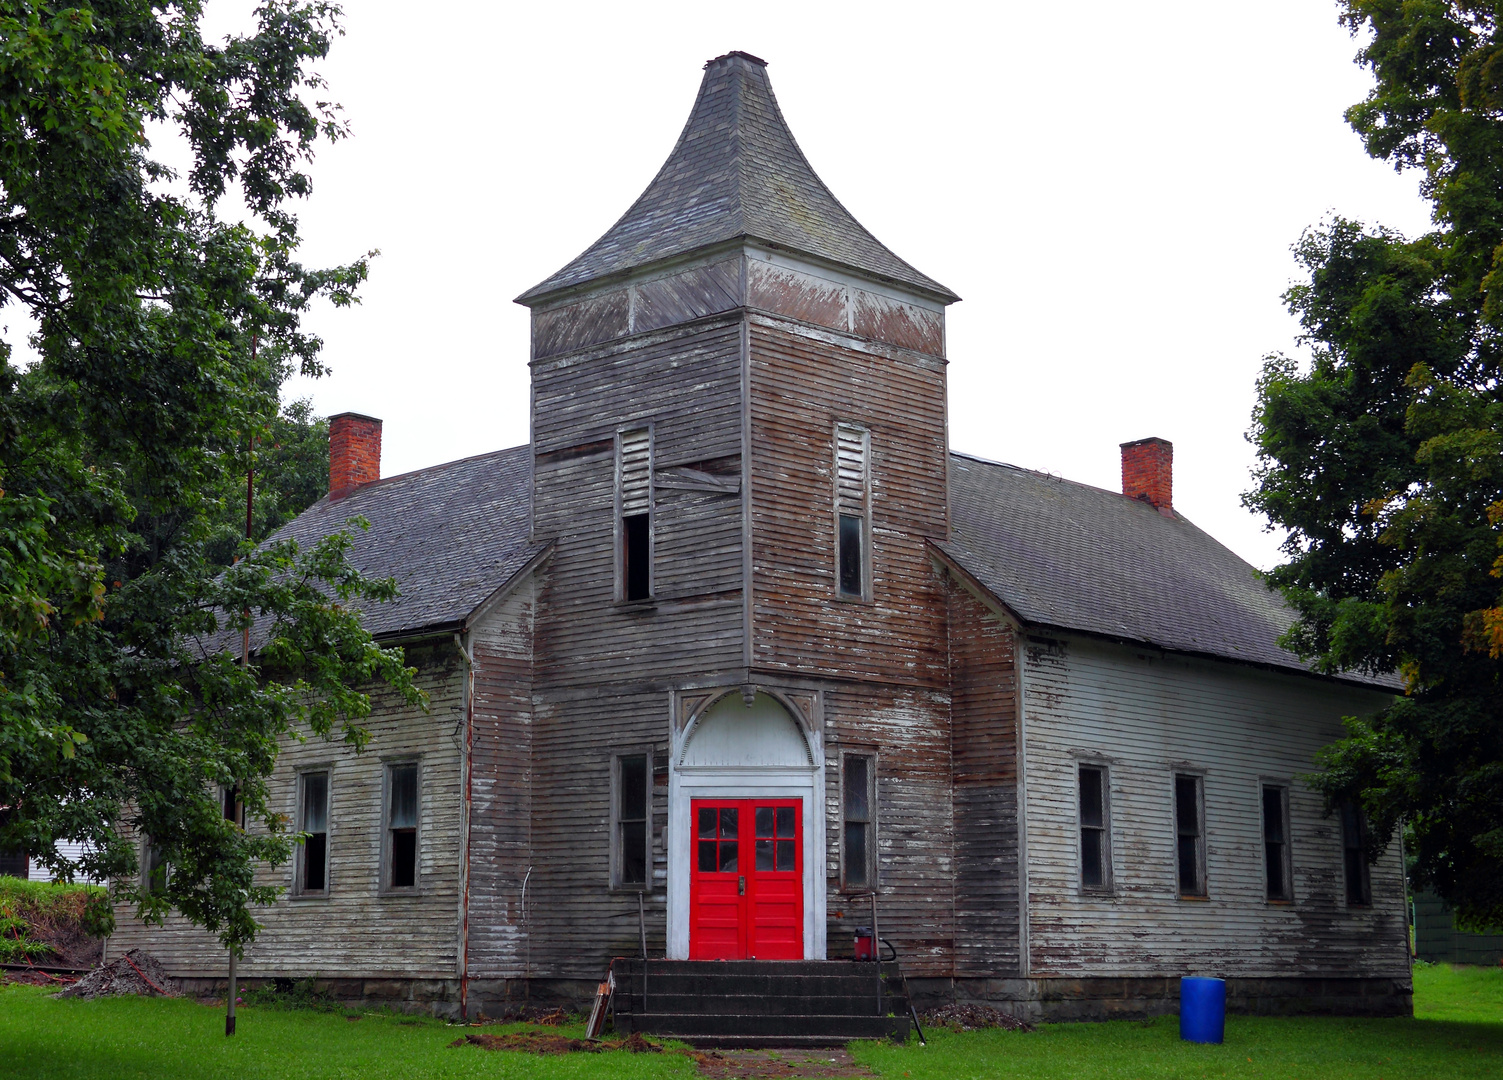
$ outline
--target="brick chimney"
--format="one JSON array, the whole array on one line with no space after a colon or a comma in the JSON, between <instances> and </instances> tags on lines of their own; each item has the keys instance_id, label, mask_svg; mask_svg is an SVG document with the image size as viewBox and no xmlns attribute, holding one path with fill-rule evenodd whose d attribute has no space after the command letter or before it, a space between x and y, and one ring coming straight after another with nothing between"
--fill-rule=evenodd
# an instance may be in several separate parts
<instances>
[{"instance_id":1,"label":"brick chimney","mask_svg":"<svg viewBox=\"0 0 1503 1080\"><path fill-rule=\"evenodd\" d=\"M331 500L341 500L360 486L380 479L382 420L349 411L330 417L329 424L330 475L329 496Z\"/></svg>"},{"instance_id":2,"label":"brick chimney","mask_svg":"<svg viewBox=\"0 0 1503 1080\"><path fill-rule=\"evenodd\" d=\"M1122 493L1127 497L1146 501L1167 516L1172 516L1172 443L1161 438L1153 437L1121 444Z\"/></svg>"}]
</instances>

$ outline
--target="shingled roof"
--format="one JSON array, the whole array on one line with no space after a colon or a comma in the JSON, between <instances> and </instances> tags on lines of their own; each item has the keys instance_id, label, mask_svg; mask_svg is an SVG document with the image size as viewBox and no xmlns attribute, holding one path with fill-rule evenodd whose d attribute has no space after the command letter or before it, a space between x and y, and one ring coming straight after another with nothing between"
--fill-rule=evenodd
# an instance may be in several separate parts
<instances>
[{"instance_id":1,"label":"shingled roof","mask_svg":"<svg viewBox=\"0 0 1503 1080\"><path fill-rule=\"evenodd\" d=\"M816 175L793 138L773 96L764 61L736 51L709 62L691 115L674 149L650 185L620 220L586 251L561 270L516 299L530 305L561 291L651 263L741 238L750 238L849 268L950 303L959 297L899 258L856 221Z\"/></svg>"},{"instance_id":2,"label":"shingled roof","mask_svg":"<svg viewBox=\"0 0 1503 1080\"><path fill-rule=\"evenodd\" d=\"M489 597L544 549L530 542L530 447L524 445L428 468L366 484L339 501L321 500L276 533L274 538L293 537L304 547L338 530L349 517L363 516L371 523L368 531L355 530L349 562L369 577L396 579L401 593L393 602L373 605L364 618L367 628L379 638L457 627Z\"/></svg>"},{"instance_id":3,"label":"shingled roof","mask_svg":"<svg viewBox=\"0 0 1503 1080\"><path fill-rule=\"evenodd\" d=\"M950 470L952 536L938 547L1027 625L1078 631L1179 651L1303 671L1311 668L1276 643L1294 617L1279 595L1267 588L1253 567L1178 513L1168 517L1150 505L1115 492L953 452ZM1391 680L1349 675L1356 682L1388 684Z\"/></svg>"}]
</instances>

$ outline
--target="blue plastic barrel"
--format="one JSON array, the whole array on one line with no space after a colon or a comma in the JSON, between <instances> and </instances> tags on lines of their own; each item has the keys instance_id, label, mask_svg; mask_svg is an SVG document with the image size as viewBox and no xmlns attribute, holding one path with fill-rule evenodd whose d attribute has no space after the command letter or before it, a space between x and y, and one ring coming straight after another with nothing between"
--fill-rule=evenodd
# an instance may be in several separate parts
<instances>
[{"instance_id":1,"label":"blue plastic barrel","mask_svg":"<svg viewBox=\"0 0 1503 1080\"><path fill-rule=\"evenodd\" d=\"M1182 1041L1222 1044L1224 1038L1226 993L1225 981L1217 978L1185 977L1181 979L1180 1004L1180 1032Z\"/></svg>"}]
</instances>

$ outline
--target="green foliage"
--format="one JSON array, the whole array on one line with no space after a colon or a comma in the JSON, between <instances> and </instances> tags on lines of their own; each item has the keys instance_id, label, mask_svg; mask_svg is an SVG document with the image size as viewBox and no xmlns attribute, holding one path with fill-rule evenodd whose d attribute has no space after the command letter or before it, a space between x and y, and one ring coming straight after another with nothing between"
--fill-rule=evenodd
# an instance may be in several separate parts
<instances>
[{"instance_id":1,"label":"green foliage","mask_svg":"<svg viewBox=\"0 0 1503 1080\"><path fill-rule=\"evenodd\" d=\"M1258 486L1244 501L1287 530L1286 562L1269 575L1300 615L1285 643L1323 670L1400 674L1405 695L1378 715L1348 720L1348 737L1325 752L1317 782L1330 807L1347 800L1361 804L1371 826L1368 856L1375 859L1405 825L1413 845L1413 877L1448 900L1464 925L1503 925L1503 429L1503 80L1498 5L1446 0L1346 0L1343 19L1355 34L1369 35L1359 58L1376 77L1372 94L1346 114L1372 155L1423 172L1422 191L1432 204L1435 230L1413 239L1336 217L1306 233L1294 250L1307 278L1285 295L1312 353L1307 364L1276 355L1265 362L1251 437L1259 451Z\"/></svg>"},{"instance_id":2,"label":"green foliage","mask_svg":"<svg viewBox=\"0 0 1503 1080\"><path fill-rule=\"evenodd\" d=\"M0 963L15 963L45 959L55 951L50 944L32 939L35 924L79 923L91 901L102 898L104 890L94 886L34 882L9 876L0 876Z\"/></svg>"},{"instance_id":3,"label":"green foliage","mask_svg":"<svg viewBox=\"0 0 1503 1080\"><path fill-rule=\"evenodd\" d=\"M260 1006L280 1009L307 1010L323 1012L347 1012L346 1007L334 999L327 990L318 988L312 977L299 980L277 978L242 993L239 998L245 1005Z\"/></svg>"},{"instance_id":4,"label":"green foliage","mask_svg":"<svg viewBox=\"0 0 1503 1080\"><path fill-rule=\"evenodd\" d=\"M345 132L312 64L325 57L338 29L339 7L321 0L264 0L253 32L213 45L200 36L201 0L101 0L72 7L24 0L0 7L0 302L21 306L35 321L36 363L20 370L0 343L0 803L13 809L0 828L0 850L28 850L57 876L111 879L114 897L156 920L175 908L238 949L257 931L250 906L271 901L276 890L254 884L254 865L285 863L296 841L265 792L281 739L316 737L363 745L369 686L385 682L409 703L423 701L399 650L378 648L360 625L359 609L392 597L394 583L367 580L347 565L348 531L303 550L289 541L254 550L243 537L247 469L260 476L253 539L265 536L323 492L312 462L324 432L304 401L280 409L279 392L290 373L321 374L320 341L300 327L312 303L351 304L368 268L365 258L324 270L299 263L297 222L287 203L311 190L305 168L317 143ZM152 153L149 122L175 130L192 152L185 185ZM173 869L161 893L140 889L136 836L148 835ZM238 785L250 830L224 820L219 789ZM90 852L75 864L54 852L57 838L87 841ZM216 209L226 194L243 201L251 221L226 221ZM99 897L86 915L94 929L109 929L111 908ZM249 626L255 655L242 666L238 647Z\"/></svg>"}]
</instances>

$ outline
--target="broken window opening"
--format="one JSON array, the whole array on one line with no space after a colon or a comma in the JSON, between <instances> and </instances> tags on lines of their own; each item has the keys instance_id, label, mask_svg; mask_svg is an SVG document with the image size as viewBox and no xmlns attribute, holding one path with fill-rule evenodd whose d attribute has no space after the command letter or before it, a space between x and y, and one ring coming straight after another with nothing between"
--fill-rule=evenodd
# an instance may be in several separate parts
<instances>
[{"instance_id":1,"label":"broken window opening","mask_svg":"<svg viewBox=\"0 0 1503 1080\"><path fill-rule=\"evenodd\" d=\"M1286 901L1292 898L1292 874L1289 860L1287 788L1276 785L1263 785L1262 790L1262 808L1265 861L1266 895L1269 900Z\"/></svg>"},{"instance_id":2,"label":"broken window opening","mask_svg":"<svg viewBox=\"0 0 1503 1080\"><path fill-rule=\"evenodd\" d=\"M1202 898L1208 895L1204 863L1203 795L1202 778L1194 775L1177 774L1174 778L1178 884L1180 897Z\"/></svg>"},{"instance_id":3,"label":"broken window opening","mask_svg":"<svg viewBox=\"0 0 1503 1080\"><path fill-rule=\"evenodd\" d=\"M1348 906L1370 906L1371 900L1369 868L1365 853L1366 831L1365 818L1360 808L1355 803L1347 802L1342 804L1340 812L1342 827L1346 897Z\"/></svg>"},{"instance_id":4,"label":"broken window opening","mask_svg":"<svg viewBox=\"0 0 1503 1080\"><path fill-rule=\"evenodd\" d=\"M419 766L415 763L388 765L388 795L387 821L388 837L388 864L387 887L393 889L415 888L417 884L418 866L419 788Z\"/></svg>"},{"instance_id":5,"label":"broken window opening","mask_svg":"<svg viewBox=\"0 0 1503 1080\"><path fill-rule=\"evenodd\" d=\"M652 597L652 447L651 430L645 427L618 433L617 443L618 557L617 599L625 601L643 601Z\"/></svg>"},{"instance_id":6,"label":"broken window opening","mask_svg":"<svg viewBox=\"0 0 1503 1080\"><path fill-rule=\"evenodd\" d=\"M854 599L869 599L870 555L868 537L870 529L869 466L870 434L865 428L840 423L835 430L836 592L839 597Z\"/></svg>"},{"instance_id":7,"label":"broken window opening","mask_svg":"<svg viewBox=\"0 0 1503 1080\"><path fill-rule=\"evenodd\" d=\"M1106 789L1106 771L1103 767L1081 765L1078 776L1081 884L1082 889L1104 891L1110 887L1110 859Z\"/></svg>"},{"instance_id":8,"label":"broken window opening","mask_svg":"<svg viewBox=\"0 0 1503 1080\"><path fill-rule=\"evenodd\" d=\"M325 772L309 772L301 775L299 831L307 834L301 849L298 892L308 894L326 893L328 885L329 774Z\"/></svg>"},{"instance_id":9,"label":"broken window opening","mask_svg":"<svg viewBox=\"0 0 1503 1080\"><path fill-rule=\"evenodd\" d=\"M614 863L613 886L623 888L641 888L648 884L651 862L650 802L651 780L651 755L642 753L621 755L616 758L613 773L615 792L613 803L615 822L613 831Z\"/></svg>"},{"instance_id":10,"label":"broken window opening","mask_svg":"<svg viewBox=\"0 0 1503 1080\"><path fill-rule=\"evenodd\" d=\"M874 888L876 884L875 801L875 757L862 754L845 754L843 760L843 842L842 861L843 887L850 892Z\"/></svg>"}]
</instances>

